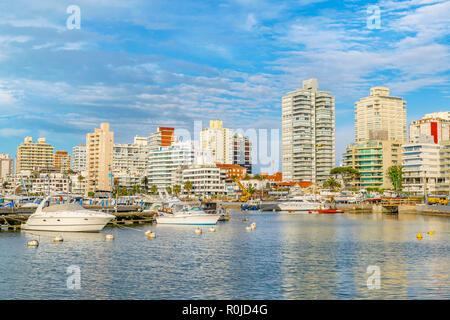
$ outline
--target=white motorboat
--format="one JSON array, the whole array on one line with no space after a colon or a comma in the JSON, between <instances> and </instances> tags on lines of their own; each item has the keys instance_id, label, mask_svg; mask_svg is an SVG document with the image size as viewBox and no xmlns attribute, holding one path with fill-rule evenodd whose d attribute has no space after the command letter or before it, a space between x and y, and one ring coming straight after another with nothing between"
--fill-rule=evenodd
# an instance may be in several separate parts
<instances>
[{"instance_id":1,"label":"white motorboat","mask_svg":"<svg viewBox=\"0 0 450 320\"><path fill-rule=\"evenodd\" d=\"M277 204L278 210L283 211L291 211L295 212L298 211L307 211L305 212L320 210L318 209L323 209L324 205L319 202L316 202L309 200L304 196L294 196L296 197L289 198L285 200L281 200L277 201Z\"/></svg>"},{"instance_id":2,"label":"white motorboat","mask_svg":"<svg viewBox=\"0 0 450 320\"><path fill-rule=\"evenodd\" d=\"M186 204L181 202L177 202L171 206L167 207L159 211L156 217L157 224L164 224L187 225L215 225L220 218L220 214L209 214L204 211L200 206L190 206Z\"/></svg>"},{"instance_id":3,"label":"white motorboat","mask_svg":"<svg viewBox=\"0 0 450 320\"><path fill-rule=\"evenodd\" d=\"M110 214L85 209L78 203L76 203L76 199L71 199L64 201L63 195L52 195L54 196L49 196L43 200L35 211L22 226L23 230L53 231L62 232L98 232L103 229L108 222L109 222L116 217Z\"/></svg>"}]
</instances>

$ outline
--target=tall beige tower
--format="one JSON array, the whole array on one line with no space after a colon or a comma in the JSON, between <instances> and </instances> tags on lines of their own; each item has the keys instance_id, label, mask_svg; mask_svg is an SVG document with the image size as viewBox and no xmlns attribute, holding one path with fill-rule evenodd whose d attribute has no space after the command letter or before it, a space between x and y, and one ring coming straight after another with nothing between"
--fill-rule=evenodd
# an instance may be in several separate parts
<instances>
[{"instance_id":1,"label":"tall beige tower","mask_svg":"<svg viewBox=\"0 0 450 320\"><path fill-rule=\"evenodd\" d=\"M86 136L86 154L87 176L86 195L88 192L103 191L112 191L111 180L110 174L112 173L113 167L113 155L114 133L109 130L109 123L102 123L99 128L95 128L94 133L88 133Z\"/></svg>"},{"instance_id":2,"label":"tall beige tower","mask_svg":"<svg viewBox=\"0 0 450 320\"><path fill-rule=\"evenodd\" d=\"M361 99L355 103L355 123L356 133L355 138L357 143L370 140L383 140L398 141L402 143L406 143L406 123L407 119L406 112L406 101L398 97L391 97L389 94L389 89L385 87L374 87L370 89L370 95Z\"/></svg>"},{"instance_id":3,"label":"tall beige tower","mask_svg":"<svg viewBox=\"0 0 450 320\"><path fill-rule=\"evenodd\" d=\"M234 156L233 151L233 131L227 128L223 128L223 122L219 120L210 120L210 127L203 129L200 133L200 142L202 150L207 150L211 151L213 161L217 163L225 164L229 164L233 163Z\"/></svg>"}]
</instances>

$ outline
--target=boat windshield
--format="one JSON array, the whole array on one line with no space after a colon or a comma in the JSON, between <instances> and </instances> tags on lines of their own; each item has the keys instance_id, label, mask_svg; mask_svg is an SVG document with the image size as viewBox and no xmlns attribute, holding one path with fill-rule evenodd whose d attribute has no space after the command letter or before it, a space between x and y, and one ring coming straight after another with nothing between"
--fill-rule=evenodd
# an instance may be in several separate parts
<instances>
[{"instance_id":1,"label":"boat windshield","mask_svg":"<svg viewBox=\"0 0 450 320\"><path fill-rule=\"evenodd\" d=\"M62 204L50 204L50 205L43 208L42 211L45 212L50 212L69 211L77 211L84 210L84 208L80 205L77 203L64 203Z\"/></svg>"},{"instance_id":2,"label":"boat windshield","mask_svg":"<svg viewBox=\"0 0 450 320\"><path fill-rule=\"evenodd\" d=\"M204 210L200 207L193 207L188 210L190 211L199 212Z\"/></svg>"}]
</instances>

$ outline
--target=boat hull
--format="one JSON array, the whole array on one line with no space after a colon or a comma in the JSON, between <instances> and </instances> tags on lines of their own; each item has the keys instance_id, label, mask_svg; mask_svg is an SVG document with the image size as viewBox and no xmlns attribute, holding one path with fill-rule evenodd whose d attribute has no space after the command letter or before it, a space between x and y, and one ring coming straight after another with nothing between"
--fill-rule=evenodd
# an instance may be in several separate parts
<instances>
[{"instance_id":1,"label":"boat hull","mask_svg":"<svg viewBox=\"0 0 450 320\"><path fill-rule=\"evenodd\" d=\"M286 204L281 203L279 204L278 205L278 209L281 211L304 211L306 212L311 211L315 211L321 209L321 205L319 204L314 204L314 203L306 205L300 205L290 204L286 203Z\"/></svg>"},{"instance_id":2,"label":"boat hull","mask_svg":"<svg viewBox=\"0 0 450 320\"><path fill-rule=\"evenodd\" d=\"M48 231L63 232L98 232L102 230L106 225L109 222L114 218L112 217L44 217L30 217L26 223L22 225L22 230Z\"/></svg>"},{"instance_id":3,"label":"boat hull","mask_svg":"<svg viewBox=\"0 0 450 320\"><path fill-rule=\"evenodd\" d=\"M160 216L156 217L157 224L164 224L185 225L215 225L219 219L220 215L212 215L206 214L208 215L188 216Z\"/></svg>"}]
</instances>

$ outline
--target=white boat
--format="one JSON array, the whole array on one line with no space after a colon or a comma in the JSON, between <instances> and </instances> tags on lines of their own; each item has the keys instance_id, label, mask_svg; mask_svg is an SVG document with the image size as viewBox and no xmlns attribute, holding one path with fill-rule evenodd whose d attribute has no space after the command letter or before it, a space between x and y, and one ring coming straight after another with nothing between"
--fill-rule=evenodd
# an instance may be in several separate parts
<instances>
[{"instance_id":1,"label":"white boat","mask_svg":"<svg viewBox=\"0 0 450 320\"><path fill-rule=\"evenodd\" d=\"M296 197L289 198L285 200L278 201L277 204L278 210L283 211L313 211L321 209L323 209L324 205L319 202L316 202L309 200L304 196L294 196Z\"/></svg>"},{"instance_id":2,"label":"white boat","mask_svg":"<svg viewBox=\"0 0 450 320\"><path fill-rule=\"evenodd\" d=\"M63 202L63 195L52 195L54 196L49 196L43 200L35 211L22 226L23 230L53 231L62 232L98 232L103 229L108 222L115 218L115 216L105 213L85 209L80 204L75 202L75 199L71 199Z\"/></svg>"},{"instance_id":3,"label":"white boat","mask_svg":"<svg viewBox=\"0 0 450 320\"><path fill-rule=\"evenodd\" d=\"M199 206L190 206L186 204L181 202L177 202L171 206L166 207L162 210L157 213L156 220L157 224L164 224L187 225L215 225L220 218L220 214L211 214L205 213L203 209Z\"/></svg>"}]
</instances>

